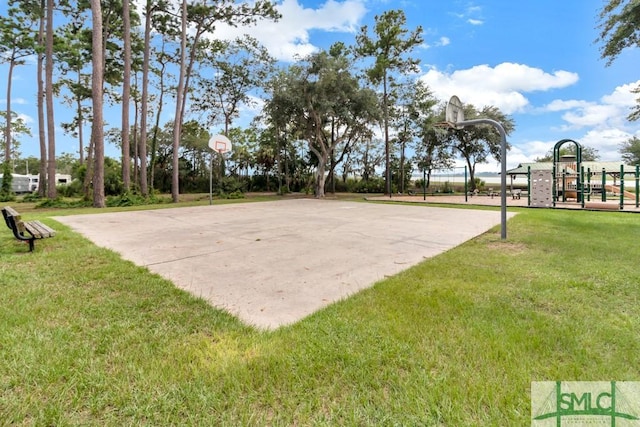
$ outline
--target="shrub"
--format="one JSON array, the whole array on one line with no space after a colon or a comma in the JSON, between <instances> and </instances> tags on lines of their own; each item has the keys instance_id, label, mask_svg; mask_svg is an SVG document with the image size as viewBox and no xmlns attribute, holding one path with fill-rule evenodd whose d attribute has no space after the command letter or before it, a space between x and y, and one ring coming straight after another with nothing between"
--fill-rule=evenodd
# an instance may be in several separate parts
<instances>
[{"instance_id":1,"label":"shrub","mask_svg":"<svg viewBox=\"0 0 640 427\"><path fill-rule=\"evenodd\" d=\"M230 199L241 199L245 198L245 194L239 191L234 191L236 192L229 193L225 195L225 198Z\"/></svg>"},{"instance_id":2,"label":"shrub","mask_svg":"<svg viewBox=\"0 0 640 427\"><path fill-rule=\"evenodd\" d=\"M105 203L107 207L116 207L135 206L145 204L147 204L147 200L143 197L139 195L129 192L120 195L114 196L110 196L106 197Z\"/></svg>"},{"instance_id":3,"label":"shrub","mask_svg":"<svg viewBox=\"0 0 640 427\"><path fill-rule=\"evenodd\" d=\"M108 196L105 203L107 207L116 207L137 206L155 204L161 204L167 202L168 199L160 197L158 198L156 194L152 194L147 197L134 193L130 192L126 192L116 196Z\"/></svg>"},{"instance_id":4,"label":"shrub","mask_svg":"<svg viewBox=\"0 0 640 427\"><path fill-rule=\"evenodd\" d=\"M0 192L0 202L11 202L16 200L16 198L14 194L10 193Z\"/></svg>"},{"instance_id":5,"label":"shrub","mask_svg":"<svg viewBox=\"0 0 640 427\"><path fill-rule=\"evenodd\" d=\"M356 183L354 187L353 192L360 193L383 193L385 190L385 182L383 178L379 177L375 177L368 180L361 180Z\"/></svg>"},{"instance_id":6,"label":"shrub","mask_svg":"<svg viewBox=\"0 0 640 427\"><path fill-rule=\"evenodd\" d=\"M61 197L57 197L56 199L45 199L41 202L36 205L36 208L67 208L88 207L92 206L92 201L80 199L70 200L65 200Z\"/></svg>"},{"instance_id":7,"label":"shrub","mask_svg":"<svg viewBox=\"0 0 640 427\"><path fill-rule=\"evenodd\" d=\"M475 188L479 190L483 190L485 186L485 182L479 178L475 177L473 182L475 182L475 187L471 184L473 184L471 180L470 179L468 183L468 187L471 191L471 189Z\"/></svg>"},{"instance_id":8,"label":"shrub","mask_svg":"<svg viewBox=\"0 0 640 427\"><path fill-rule=\"evenodd\" d=\"M11 164L6 160L3 164L2 176L0 176L1 180L0 191L0 201L4 202L11 201L15 201L15 195L11 192L12 187L12 183L13 177L11 173Z\"/></svg>"},{"instance_id":9,"label":"shrub","mask_svg":"<svg viewBox=\"0 0 640 427\"><path fill-rule=\"evenodd\" d=\"M246 191L246 182L238 177L232 176L224 176L221 181L219 191L228 194Z\"/></svg>"},{"instance_id":10,"label":"shrub","mask_svg":"<svg viewBox=\"0 0 640 427\"><path fill-rule=\"evenodd\" d=\"M76 179L67 185L60 185L56 187L57 194L63 197L80 197L83 195L83 191L82 184L79 180Z\"/></svg>"},{"instance_id":11,"label":"shrub","mask_svg":"<svg viewBox=\"0 0 640 427\"><path fill-rule=\"evenodd\" d=\"M37 193L31 193L23 196L22 201L23 202L27 203L32 202L37 202L41 200L41 198L39 194Z\"/></svg>"}]
</instances>

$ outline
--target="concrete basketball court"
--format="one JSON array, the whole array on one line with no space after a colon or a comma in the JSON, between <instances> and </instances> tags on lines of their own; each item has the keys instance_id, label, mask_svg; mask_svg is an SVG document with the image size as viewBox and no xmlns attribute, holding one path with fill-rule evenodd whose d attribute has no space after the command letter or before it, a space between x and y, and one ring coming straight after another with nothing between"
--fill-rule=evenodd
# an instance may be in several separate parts
<instances>
[{"instance_id":1,"label":"concrete basketball court","mask_svg":"<svg viewBox=\"0 0 640 427\"><path fill-rule=\"evenodd\" d=\"M98 245L118 252L122 257L163 276L179 287L237 316L245 322L261 328L270 329L295 322L327 305L344 298L385 278L464 242L500 223L500 212L475 210L304 199L270 202L233 204L55 217L56 221L66 224Z\"/></svg>"}]
</instances>

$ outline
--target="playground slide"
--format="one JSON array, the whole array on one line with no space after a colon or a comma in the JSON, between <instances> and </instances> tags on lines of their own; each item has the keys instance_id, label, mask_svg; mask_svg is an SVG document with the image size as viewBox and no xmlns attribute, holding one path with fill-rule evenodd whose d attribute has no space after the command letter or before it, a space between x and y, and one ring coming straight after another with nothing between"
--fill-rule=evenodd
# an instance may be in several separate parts
<instances>
[{"instance_id":1,"label":"playground slide","mask_svg":"<svg viewBox=\"0 0 640 427\"><path fill-rule=\"evenodd\" d=\"M620 194L620 187L611 185L605 185L605 189L616 194ZM628 191L624 191L623 193L626 198L628 198L635 199L636 195L633 193Z\"/></svg>"}]
</instances>

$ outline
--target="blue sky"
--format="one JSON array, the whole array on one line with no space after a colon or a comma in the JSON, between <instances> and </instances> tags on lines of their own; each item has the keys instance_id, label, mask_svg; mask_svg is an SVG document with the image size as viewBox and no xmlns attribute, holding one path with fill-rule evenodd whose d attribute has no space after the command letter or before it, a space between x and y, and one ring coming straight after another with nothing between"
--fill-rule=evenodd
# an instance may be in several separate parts
<instances>
[{"instance_id":1,"label":"blue sky","mask_svg":"<svg viewBox=\"0 0 640 427\"><path fill-rule=\"evenodd\" d=\"M636 100L630 90L640 84L638 69L640 53L637 49L626 51L608 68L600 57L599 46L596 42L599 9L605 4L605 0L413 0L407 1L371 0L317 1L305 0L285 0L276 2L283 17L278 23L261 23L247 31L261 40L274 56L284 62L329 46L339 40L351 45L360 26L373 23L374 16L390 9L403 9L408 17L407 28L412 29L421 24L424 30L424 44L413 55L421 59L421 77L439 99L445 100L455 94L464 102L477 106L494 105L513 117L517 128L508 138L513 147L507 157L508 168L544 155L559 139L570 138L598 150L602 160L620 160L619 144L633 136L640 136L640 123L630 123L625 119ZM13 106L36 131L34 70L27 66L16 70ZM77 143L59 129L56 142L58 152L75 153ZM35 137L22 140L22 155L37 154L38 145ZM239 29L220 27L215 36L226 38L238 35ZM5 91L7 66L0 65L0 91ZM479 171L492 171L500 169L495 162L479 167ZM65 120L67 111L56 110L56 119ZM117 157L117 148L109 147L106 154ZM118 112L112 112L114 125L118 123ZM4 108L6 100L0 94L0 108ZM0 11L6 10L6 0L1 0ZM165 111L173 111L172 105L166 105Z\"/></svg>"}]
</instances>

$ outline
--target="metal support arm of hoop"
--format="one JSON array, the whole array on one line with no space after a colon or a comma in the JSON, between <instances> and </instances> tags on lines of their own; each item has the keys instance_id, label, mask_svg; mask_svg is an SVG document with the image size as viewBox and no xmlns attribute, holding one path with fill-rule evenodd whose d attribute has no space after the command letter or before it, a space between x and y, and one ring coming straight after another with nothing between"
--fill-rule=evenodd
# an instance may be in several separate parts
<instances>
[{"instance_id":1,"label":"metal support arm of hoop","mask_svg":"<svg viewBox=\"0 0 640 427\"><path fill-rule=\"evenodd\" d=\"M461 129L467 126L471 126L484 124L488 124L494 126L499 131L501 138L500 158L501 168L501 239L505 240L507 236L506 225L507 216L506 201L507 200L506 193L506 133L501 123L491 119L474 119L470 120L464 120L453 123L447 121L443 123L445 127L451 127Z\"/></svg>"}]
</instances>

